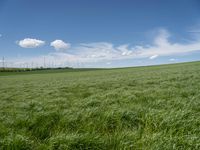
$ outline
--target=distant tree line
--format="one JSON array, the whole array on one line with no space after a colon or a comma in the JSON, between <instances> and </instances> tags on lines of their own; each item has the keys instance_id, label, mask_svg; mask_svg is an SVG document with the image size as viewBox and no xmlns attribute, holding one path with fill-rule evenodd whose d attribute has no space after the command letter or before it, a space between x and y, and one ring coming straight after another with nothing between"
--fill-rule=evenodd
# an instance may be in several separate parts
<instances>
[{"instance_id":1,"label":"distant tree line","mask_svg":"<svg viewBox=\"0 0 200 150\"><path fill-rule=\"evenodd\" d=\"M1 66L0 71L1 72L23 72L32 71L47 70L51 70L66 69L72 69L74 68L68 67L64 67L50 68L46 68L42 67L38 68L2 68Z\"/></svg>"}]
</instances>

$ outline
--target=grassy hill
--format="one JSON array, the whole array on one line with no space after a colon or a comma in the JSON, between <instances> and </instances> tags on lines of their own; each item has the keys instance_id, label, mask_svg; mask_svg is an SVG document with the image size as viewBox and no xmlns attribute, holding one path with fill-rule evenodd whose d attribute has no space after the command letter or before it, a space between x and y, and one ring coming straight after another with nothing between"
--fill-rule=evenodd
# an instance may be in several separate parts
<instances>
[{"instance_id":1,"label":"grassy hill","mask_svg":"<svg viewBox=\"0 0 200 150\"><path fill-rule=\"evenodd\" d=\"M0 73L0 149L73 149L103 149L107 150L116 149L142 149L146 150L165 149L188 149L195 150L200 149L200 62L195 62L191 63L186 63L170 65L116 69L81 71L59 71L47 73L21 73L6 74Z\"/></svg>"}]
</instances>

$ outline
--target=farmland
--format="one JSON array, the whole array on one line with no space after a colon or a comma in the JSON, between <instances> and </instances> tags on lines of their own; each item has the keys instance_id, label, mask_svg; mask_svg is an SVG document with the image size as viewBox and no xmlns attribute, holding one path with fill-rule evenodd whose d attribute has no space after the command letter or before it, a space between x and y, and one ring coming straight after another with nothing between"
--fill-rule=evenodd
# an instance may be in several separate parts
<instances>
[{"instance_id":1,"label":"farmland","mask_svg":"<svg viewBox=\"0 0 200 150\"><path fill-rule=\"evenodd\" d=\"M156 66L113 69L66 71L51 71L47 73L37 71L33 73L17 73L13 72L7 73L0 73L0 149L73 149L139 149L149 150L162 149L188 149L195 150L200 149L200 62L186 63Z\"/></svg>"}]
</instances>

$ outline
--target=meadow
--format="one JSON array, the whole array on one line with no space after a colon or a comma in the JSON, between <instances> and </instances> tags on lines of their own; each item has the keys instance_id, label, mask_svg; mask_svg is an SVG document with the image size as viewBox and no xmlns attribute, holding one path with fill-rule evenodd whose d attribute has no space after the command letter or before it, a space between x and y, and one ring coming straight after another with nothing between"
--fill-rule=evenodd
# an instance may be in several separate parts
<instances>
[{"instance_id":1,"label":"meadow","mask_svg":"<svg viewBox=\"0 0 200 150\"><path fill-rule=\"evenodd\" d=\"M68 149L73 150L80 149L119 150L123 149L152 150L170 150L174 149L179 150L196 150L200 149L200 62L185 63L155 66L112 69L69 71L51 71L46 73L38 71L33 73L27 73L23 72L19 73L12 72L8 73L0 73L0 150L26 150L31 149L35 150Z\"/></svg>"}]
</instances>

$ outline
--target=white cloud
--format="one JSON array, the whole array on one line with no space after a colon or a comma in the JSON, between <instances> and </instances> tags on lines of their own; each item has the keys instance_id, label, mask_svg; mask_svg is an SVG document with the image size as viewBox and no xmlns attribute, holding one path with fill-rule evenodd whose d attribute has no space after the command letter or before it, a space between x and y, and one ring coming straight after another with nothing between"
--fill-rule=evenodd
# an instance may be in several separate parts
<instances>
[{"instance_id":1,"label":"white cloud","mask_svg":"<svg viewBox=\"0 0 200 150\"><path fill-rule=\"evenodd\" d=\"M0 37L2 37L2 34L0 34Z\"/></svg>"},{"instance_id":2,"label":"white cloud","mask_svg":"<svg viewBox=\"0 0 200 150\"><path fill-rule=\"evenodd\" d=\"M152 56L148 58L150 59L154 59L158 57L158 55L152 55Z\"/></svg>"},{"instance_id":3,"label":"white cloud","mask_svg":"<svg viewBox=\"0 0 200 150\"><path fill-rule=\"evenodd\" d=\"M170 59L168 60L170 61L176 61L176 59L172 58Z\"/></svg>"},{"instance_id":4,"label":"white cloud","mask_svg":"<svg viewBox=\"0 0 200 150\"><path fill-rule=\"evenodd\" d=\"M71 44L69 43L65 43L64 41L60 40L56 40L52 42L51 42L50 46L53 46L56 50L57 51L63 51L70 48L71 46Z\"/></svg>"},{"instance_id":5,"label":"white cloud","mask_svg":"<svg viewBox=\"0 0 200 150\"><path fill-rule=\"evenodd\" d=\"M163 29L160 29L159 31L159 35L156 37L154 41L155 45L159 46L160 47L166 47L170 44L168 40L169 36L170 38L170 34L167 30Z\"/></svg>"},{"instance_id":6,"label":"white cloud","mask_svg":"<svg viewBox=\"0 0 200 150\"><path fill-rule=\"evenodd\" d=\"M117 48L120 52L121 50L121 55L126 56L128 56L132 54L132 50L131 52L128 48L129 45L125 44L126 45L121 45L118 47Z\"/></svg>"},{"instance_id":7,"label":"white cloud","mask_svg":"<svg viewBox=\"0 0 200 150\"><path fill-rule=\"evenodd\" d=\"M25 39L18 41L17 42L18 45L24 48L34 48L39 47L45 44L45 41L34 39L29 38L25 38Z\"/></svg>"}]
</instances>

